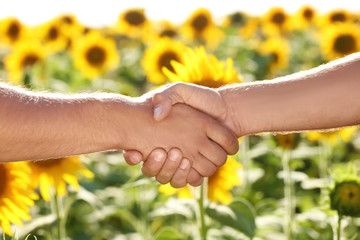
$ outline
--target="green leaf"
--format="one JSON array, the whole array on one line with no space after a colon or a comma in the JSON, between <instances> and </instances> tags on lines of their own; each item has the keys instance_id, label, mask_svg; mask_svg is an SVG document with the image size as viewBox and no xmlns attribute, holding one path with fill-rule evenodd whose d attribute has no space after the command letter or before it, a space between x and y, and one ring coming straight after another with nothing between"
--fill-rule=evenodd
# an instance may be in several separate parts
<instances>
[{"instance_id":1,"label":"green leaf","mask_svg":"<svg viewBox=\"0 0 360 240\"><path fill-rule=\"evenodd\" d=\"M155 240L181 240L185 238L174 228L170 227L166 227L162 229L156 237Z\"/></svg>"},{"instance_id":2,"label":"green leaf","mask_svg":"<svg viewBox=\"0 0 360 240\"><path fill-rule=\"evenodd\" d=\"M226 226L228 226L238 231L243 233L249 237L253 238L255 234L255 227L256 229L255 220L255 214L253 209L251 205L247 201L243 200L238 200L233 202L229 206L221 205L211 205L206 209L206 213L213 219L217 221Z\"/></svg>"}]
</instances>

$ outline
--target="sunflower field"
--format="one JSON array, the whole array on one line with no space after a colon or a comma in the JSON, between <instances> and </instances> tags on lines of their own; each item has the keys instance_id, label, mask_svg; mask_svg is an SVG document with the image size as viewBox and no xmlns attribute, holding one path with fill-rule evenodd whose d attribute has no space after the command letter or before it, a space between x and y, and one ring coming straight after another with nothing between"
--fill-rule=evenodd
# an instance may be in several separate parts
<instances>
[{"instance_id":1,"label":"sunflower field","mask_svg":"<svg viewBox=\"0 0 360 240\"><path fill-rule=\"evenodd\" d=\"M239 138L240 150L236 155L228 157L228 161L200 187L176 189L142 176L141 166L127 166L121 151L105 152L39 162L30 161L0 164L0 231L4 239L27 239L50 240L54 239L99 240L176 240L189 239L216 240L272 239L324 240L339 239L360 240L360 137L356 126L325 132L311 132L281 135L267 134ZM241 11L216 19L207 8L200 8L189 14L186 21L180 24L149 19L144 9L129 9L121 13L113 24L97 29L84 25L72 14L63 14L36 26L30 26L14 17L0 19L0 80L37 91L74 93L102 91L138 96L164 84L181 81L215 88L229 84L270 79L315 67L335 59L360 51L360 13L342 9L322 13L310 6L304 6L293 14L280 7L273 7L261 16L253 16Z\"/></svg>"}]
</instances>

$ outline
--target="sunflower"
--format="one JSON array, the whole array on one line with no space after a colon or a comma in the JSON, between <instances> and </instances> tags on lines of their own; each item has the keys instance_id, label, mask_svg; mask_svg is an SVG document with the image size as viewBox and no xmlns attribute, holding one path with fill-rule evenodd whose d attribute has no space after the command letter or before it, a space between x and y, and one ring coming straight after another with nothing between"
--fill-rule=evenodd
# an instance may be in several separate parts
<instances>
[{"instance_id":1,"label":"sunflower","mask_svg":"<svg viewBox=\"0 0 360 240\"><path fill-rule=\"evenodd\" d=\"M142 38L146 32L147 33L148 33L150 25L150 23L145 14L144 10L142 9L128 9L119 16L117 23L117 28L118 32L129 37L136 38Z\"/></svg>"},{"instance_id":2,"label":"sunflower","mask_svg":"<svg viewBox=\"0 0 360 240\"><path fill-rule=\"evenodd\" d=\"M352 53L360 51L360 28L356 24L352 23L341 23L329 26L327 28L323 29L321 41L321 45L324 57L328 60L332 60L343 57Z\"/></svg>"},{"instance_id":3,"label":"sunflower","mask_svg":"<svg viewBox=\"0 0 360 240\"><path fill-rule=\"evenodd\" d=\"M218 168L214 174L208 178L208 185L207 187L208 191L207 195L209 200L213 202L220 202L224 204L229 204L232 200L232 195L229 191L234 187L240 185L240 178L237 171L241 168L241 164L231 157L228 157L227 161L222 167ZM183 188L175 189L169 184L159 186L159 191L167 195L177 194L179 198L191 198L194 196L188 186Z\"/></svg>"},{"instance_id":4,"label":"sunflower","mask_svg":"<svg viewBox=\"0 0 360 240\"><path fill-rule=\"evenodd\" d=\"M355 180L347 180L340 182L336 183L334 187L330 192L331 208L338 211L339 215L343 215L356 217L360 217L360 183Z\"/></svg>"},{"instance_id":5,"label":"sunflower","mask_svg":"<svg viewBox=\"0 0 360 240\"><path fill-rule=\"evenodd\" d=\"M223 39L224 35L222 31L214 24L210 11L204 8L200 8L195 10L186 21L181 28L181 31L186 39L193 41L196 41L203 44L206 43L208 47L213 48L217 46L219 42Z\"/></svg>"},{"instance_id":6,"label":"sunflower","mask_svg":"<svg viewBox=\"0 0 360 240\"><path fill-rule=\"evenodd\" d=\"M247 39L252 38L254 38L259 29L260 29L261 23L260 19L256 17L252 17L248 19L245 25L241 28L240 28L239 32L240 36Z\"/></svg>"},{"instance_id":7,"label":"sunflower","mask_svg":"<svg viewBox=\"0 0 360 240\"><path fill-rule=\"evenodd\" d=\"M68 157L56 159L40 161L31 161L27 162L27 163L31 170L30 178L34 188L35 187L40 186L40 193L44 200L49 201L50 199L50 190L53 186L58 196L62 196L66 194L66 183L72 186L75 190L79 190L79 185L77 177L80 174L86 177L91 178L93 177L93 173L86 169L78 156L74 156L72 157Z\"/></svg>"},{"instance_id":8,"label":"sunflower","mask_svg":"<svg viewBox=\"0 0 360 240\"><path fill-rule=\"evenodd\" d=\"M232 26L237 27L241 27L245 25L247 21L248 17L246 13L242 12L236 12L227 16L226 17L224 23L222 24L226 27Z\"/></svg>"},{"instance_id":9,"label":"sunflower","mask_svg":"<svg viewBox=\"0 0 360 240\"><path fill-rule=\"evenodd\" d=\"M17 18L12 17L8 17L0 21L0 38L3 43L11 46L18 42L18 41L26 36L26 32L27 30L26 26L21 23Z\"/></svg>"},{"instance_id":10,"label":"sunflower","mask_svg":"<svg viewBox=\"0 0 360 240\"><path fill-rule=\"evenodd\" d=\"M33 40L22 41L18 43L13 46L12 51L5 59L5 67L7 70L9 75L9 79L14 82L20 84L24 77L24 72L32 67L37 64L43 61L48 54L48 50L37 40L31 39Z\"/></svg>"},{"instance_id":11,"label":"sunflower","mask_svg":"<svg viewBox=\"0 0 360 240\"><path fill-rule=\"evenodd\" d=\"M289 134L276 134L274 137L276 143L284 149L294 149L299 145L300 141L300 135L296 133L293 133Z\"/></svg>"},{"instance_id":12,"label":"sunflower","mask_svg":"<svg viewBox=\"0 0 360 240\"><path fill-rule=\"evenodd\" d=\"M326 14L319 19L320 26L325 27L329 25L340 23L344 23L348 22L349 23L353 21L354 20L352 14L347 11L348 10L342 9L337 9L332 11L331 11Z\"/></svg>"},{"instance_id":13,"label":"sunflower","mask_svg":"<svg viewBox=\"0 0 360 240\"><path fill-rule=\"evenodd\" d=\"M273 7L266 13L262 20L262 23L263 31L266 35L271 36L288 33L290 29L290 23L291 25L290 17L285 11L283 8L279 7Z\"/></svg>"},{"instance_id":14,"label":"sunflower","mask_svg":"<svg viewBox=\"0 0 360 240\"><path fill-rule=\"evenodd\" d=\"M146 36L146 40L151 43L154 42L155 42L162 38L169 38L174 39L179 38L179 32L178 27L177 27L170 22L165 20L161 21L152 23L152 28L150 33Z\"/></svg>"},{"instance_id":15,"label":"sunflower","mask_svg":"<svg viewBox=\"0 0 360 240\"><path fill-rule=\"evenodd\" d=\"M242 79L238 76L237 72L233 67L233 61L229 58L226 63L217 60L217 58L213 55L207 55L205 51L204 47L199 47L194 50L190 48L186 49L183 56L183 64L175 61L170 62L173 68L173 72L168 69L164 68L163 69L164 74L169 78L171 82L184 82L196 84L213 88L217 88L223 86L227 84L236 83L241 83Z\"/></svg>"},{"instance_id":16,"label":"sunflower","mask_svg":"<svg viewBox=\"0 0 360 240\"><path fill-rule=\"evenodd\" d=\"M146 74L150 82L158 84L162 84L166 81L166 77L162 71L163 67L167 68L169 71L174 72L174 69L170 63L172 61L176 61L182 63L183 61L183 51L185 50L186 46L181 43L181 42L169 39L170 38L163 38L158 41L152 46L145 51L144 56L142 63Z\"/></svg>"},{"instance_id":17,"label":"sunflower","mask_svg":"<svg viewBox=\"0 0 360 240\"><path fill-rule=\"evenodd\" d=\"M288 41L283 38L277 37L273 37L266 40L266 41L261 44L258 50L261 55L270 57L269 74L273 75L279 71L284 69L288 67L289 61L289 57L290 47Z\"/></svg>"},{"instance_id":18,"label":"sunflower","mask_svg":"<svg viewBox=\"0 0 360 240\"><path fill-rule=\"evenodd\" d=\"M50 52L57 52L63 50L67 46L68 42L66 35L64 35L60 20L56 19L48 22L36 28L38 34L43 43L46 45Z\"/></svg>"},{"instance_id":19,"label":"sunflower","mask_svg":"<svg viewBox=\"0 0 360 240\"><path fill-rule=\"evenodd\" d=\"M77 40L74 44L73 49L73 53L74 63L77 68L88 78L92 79L116 67L119 61L119 56L117 52L116 46L114 41L108 38L103 37L102 35L97 32L93 32L88 34Z\"/></svg>"},{"instance_id":20,"label":"sunflower","mask_svg":"<svg viewBox=\"0 0 360 240\"><path fill-rule=\"evenodd\" d=\"M306 5L302 7L301 7L292 18L292 24L293 28L297 29L302 30L308 29L312 24L314 24L317 18L317 12L313 7Z\"/></svg>"},{"instance_id":21,"label":"sunflower","mask_svg":"<svg viewBox=\"0 0 360 240\"><path fill-rule=\"evenodd\" d=\"M339 140L341 140L345 142L349 142L353 136L354 136L357 131L358 128L355 126L351 126L353 127L348 127L337 130L330 131L316 132L309 132L306 134L308 139L311 141L321 141L328 142L332 144L334 144Z\"/></svg>"},{"instance_id":22,"label":"sunflower","mask_svg":"<svg viewBox=\"0 0 360 240\"><path fill-rule=\"evenodd\" d=\"M13 223L17 225L22 225L22 220L30 220L31 218L29 214L29 206L34 206L34 200L39 198L31 186L31 179L29 178L30 170L26 164L22 162L17 163L12 163L0 164L0 226L5 233L10 236L12 235L10 224Z\"/></svg>"}]
</instances>

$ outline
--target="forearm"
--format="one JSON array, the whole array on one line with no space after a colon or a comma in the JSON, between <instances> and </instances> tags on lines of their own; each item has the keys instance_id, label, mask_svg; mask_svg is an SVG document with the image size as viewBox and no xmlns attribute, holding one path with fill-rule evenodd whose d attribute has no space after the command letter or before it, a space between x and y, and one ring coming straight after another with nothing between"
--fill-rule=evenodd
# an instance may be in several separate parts
<instances>
[{"instance_id":1,"label":"forearm","mask_svg":"<svg viewBox=\"0 0 360 240\"><path fill-rule=\"evenodd\" d=\"M0 127L0 162L12 161L45 159L108 150L118 148L126 148L127 130L128 125L126 116L129 117L131 105L131 101L126 98L119 95L111 94L94 94L76 95L70 96L54 94L38 94L0 85ZM120 121L123 125L118 124Z\"/></svg>"},{"instance_id":2,"label":"forearm","mask_svg":"<svg viewBox=\"0 0 360 240\"><path fill-rule=\"evenodd\" d=\"M242 135L265 132L300 131L304 130L325 129L360 124L360 99L357 92L360 88L360 54L354 54L347 57L319 67L314 69L277 79L268 81L257 82L229 87L220 90L226 101L229 106L229 111L236 123L238 135Z\"/></svg>"}]
</instances>

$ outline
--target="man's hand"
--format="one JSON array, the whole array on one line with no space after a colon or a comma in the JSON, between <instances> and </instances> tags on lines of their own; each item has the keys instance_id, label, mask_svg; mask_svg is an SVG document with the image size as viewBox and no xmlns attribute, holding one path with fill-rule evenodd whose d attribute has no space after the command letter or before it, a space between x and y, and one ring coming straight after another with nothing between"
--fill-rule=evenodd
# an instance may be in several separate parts
<instances>
[{"instance_id":1,"label":"man's hand","mask_svg":"<svg viewBox=\"0 0 360 240\"><path fill-rule=\"evenodd\" d=\"M165 161L161 169L151 169L151 166L160 166L159 162L151 164L153 161L145 162L143 167L143 171L146 175L150 176L158 173L157 180L161 183L171 182L173 186L180 187L184 185L185 181L178 183L175 180L180 178L181 174L176 173L175 170L180 166L187 166L187 160L182 158L182 154L189 160L193 169L189 173L189 179L185 182L189 182L195 185L199 185L202 181L202 177L210 176L215 172L218 167L222 166L225 162L228 154L235 154L238 149L237 137L229 130L213 119L200 112L182 104L175 106L168 117L162 121L157 122L152 119L152 106L151 102L144 102L138 119L133 119L134 123L140 126L132 133L136 138L136 144L128 147L131 149L140 149L146 158L152 159L150 152L157 147L162 147L167 151L177 146L181 151L175 151L177 156L173 156L173 150L167 153L167 158L173 161ZM125 157L129 163L134 164L138 163L140 158L139 155L132 156L131 152L126 152ZM173 177L173 171L176 179L172 181ZM148 111L150 115L142 114ZM135 122L140 121L138 124Z\"/></svg>"}]
</instances>

